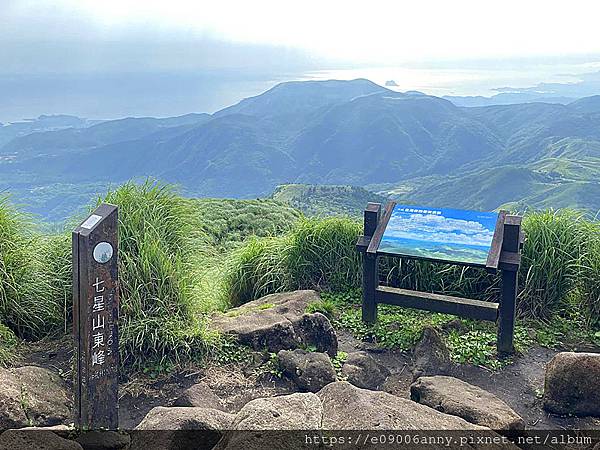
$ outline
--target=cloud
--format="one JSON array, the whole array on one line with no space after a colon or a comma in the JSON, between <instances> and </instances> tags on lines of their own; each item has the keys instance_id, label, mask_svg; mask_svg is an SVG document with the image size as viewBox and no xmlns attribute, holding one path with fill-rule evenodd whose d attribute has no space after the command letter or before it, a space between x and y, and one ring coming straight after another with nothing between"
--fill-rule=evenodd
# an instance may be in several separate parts
<instances>
[{"instance_id":1,"label":"cloud","mask_svg":"<svg viewBox=\"0 0 600 450\"><path fill-rule=\"evenodd\" d=\"M448 244L470 245L481 246L489 246L493 237L494 231L485 227L482 223L474 221L452 218L448 218L441 215L400 213L394 215L387 228L385 233L384 238L417 240Z\"/></svg>"}]
</instances>

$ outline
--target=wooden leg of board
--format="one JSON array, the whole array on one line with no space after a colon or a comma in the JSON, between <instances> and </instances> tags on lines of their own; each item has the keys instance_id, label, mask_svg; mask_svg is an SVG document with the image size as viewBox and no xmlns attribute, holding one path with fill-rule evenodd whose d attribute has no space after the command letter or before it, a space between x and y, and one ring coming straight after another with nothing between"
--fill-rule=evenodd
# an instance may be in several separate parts
<instances>
[{"instance_id":1,"label":"wooden leg of board","mask_svg":"<svg viewBox=\"0 0 600 450\"><path fill-rule=\"evenodd\" d=\"M367 323L374 323L377 319L377 306L375 298L375 292L378 284L377 257L365 252L363 255L363 292L362 315L362 320Z\"/></svg>"},{"instance_id":2,"label":"wooden leg of board","mask_svg":"<svg viewBox=\"0 0 600 450\"><path fill-rule=\"evenodd\" d=\"M516 307L517 285L517 271L502 270L502 290L501 301L499 306L498 329L497 350L499 355L513 354L514 350L514 331Z\"/></svg>"}]
</instances>

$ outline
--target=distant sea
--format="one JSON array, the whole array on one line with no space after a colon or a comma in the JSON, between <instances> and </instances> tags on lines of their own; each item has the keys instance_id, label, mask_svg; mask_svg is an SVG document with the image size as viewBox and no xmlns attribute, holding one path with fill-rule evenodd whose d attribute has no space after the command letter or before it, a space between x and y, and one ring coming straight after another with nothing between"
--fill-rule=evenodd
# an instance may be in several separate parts
<instances>
[{"instance_id":1,"label":"distant sea","mask_svg":"<svg viewBox=\"0 0 600 450\"><path fill-rule=\"evenodd\" d=\"M137 73L42 74L0 75L0 122L11 122L46 114L70 114L91 119L110 119L131 116L145 116L164 117L196 112L213 112L235 103L244 98L256 95L283 81L317 79L343 79L366 78L382 85L393 80L396 85L388 88L399 91L417 90L433 95L476 95L491 96L498 92L498 88L527 88L542 82L572 85L581 81L581 74L600 71L599 62L514 61L490 62L472 62L467 61L392 67L369 67L286 72L262 72L258 70L220 70L193 72Z\"/></svg>"}]
</instances>

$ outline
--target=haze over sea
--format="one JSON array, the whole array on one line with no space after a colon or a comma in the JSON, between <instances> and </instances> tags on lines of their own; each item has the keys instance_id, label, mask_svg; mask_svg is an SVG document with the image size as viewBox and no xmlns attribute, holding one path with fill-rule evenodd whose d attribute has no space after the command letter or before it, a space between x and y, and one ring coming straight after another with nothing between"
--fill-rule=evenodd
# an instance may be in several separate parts
<instances>
[{"instance_id":1,"label":"haze over sea","mask_svg":"<svg viewBox=\"0 0 600 450\"><path fill-rule=\"evenodd\" d=\"M256 95L283 81L318 79L345 79L366 78L382 85L391 80L398 84L387 88L399 91L417 90L432 95L491 96L500 92L531 88L541 83L556 83L573 91L573 86L584 85L587 75L600 71L600 61L581 59L562 60L462 61L414 64L398 67L366 67L283 71L270 68L263 71L231 69L192 71L144 72L76 73L72 74L0 75L0 122L11 122L46 114L70 114L93 119L111 119L129 116L151 116L160 117L180 115L192 112L214 112L247 97ZM580 96L592 95L587 89Z\"/></svg>"}]
</instances>

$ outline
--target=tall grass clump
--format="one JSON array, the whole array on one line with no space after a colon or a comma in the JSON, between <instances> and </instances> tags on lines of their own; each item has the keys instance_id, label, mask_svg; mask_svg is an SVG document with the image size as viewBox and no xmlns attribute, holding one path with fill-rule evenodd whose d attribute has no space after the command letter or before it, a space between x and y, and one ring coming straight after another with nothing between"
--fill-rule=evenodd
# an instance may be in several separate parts
<instances>
[{"instance_id":1,"label":"tall grass clump","mask_svg":"<svg viewBox=\"0 0 600 450\"><path fill-rule=\"evenodd\" d=\"M578 282L579 264L587 243L591 237L590 222L581 214L572 210L548 211L525 214L523 224L527 237L523 252L520 279L521 288L518 297L518 310L522 316L539 319L548 318L555 312L559 312L569 307L565 302L568 294L574 289Z\"/></svg>"},{"instance_id":2,"label":"tall grass clump","mask_svg":"<svg viewBox=\"0 0 600 450\"><path fill-rule=\"evenodd\" d=\"M250 238L245 245L233 252L226 263L223 287L228 305L236 306L269 294L292 289L292 283L286 262L285 256L288 251L290 241L287 236L277 237Z\"/></svg>"},{"instance_id":3,"label":"tall grass clump","mask_svg":"<svg viewBox=\"0 0 600 450\"><path fill-rule=\"evenodd\" d=\"M172 187L148 181L141 185L128 183L108 193L102 201L117 205L119 209L119 265L121 296L120 323L121 347L124 364L143 365L147 360L162 362L167 359L177 361L182 357L190 356L194 350L201 353L207 337L203 325L196 320L193 290L196 279L193 262L198 260L197 253L206 246L194 210L189 202L177 195Z\"/></svg>"},{"instance_id":4,"label":"tall grass clump","mask_svg":"<svg viewBox=\"0 0 600 450\"><path fill-rule=\"evenodd\" d=\"M362 232L360 224L353 220L345 218L313 219L302 219L291 231L288 235L289 243L284 256L287 268L293 287L297 289L312 288L330 289L335 291L344 290L358 286L362 278L362 267L360 254L356 252L355 247L358 235Z\"/></svg>"},{"instance_id":5,"label":"tall grass clump","mask_svg":"<svg viewBox=\"0 0 600 450\"><path fill-rule=\"evenodd\" d=\"M600 222L596 221L590 223L588 229L588 240L586 241L585 250L581 258L577 276L578 286L578 300L577 304L585 316L590 325L600 327Z\"/></svg>"},{"instance_id":6,"label":"tall grass clump","mask_svg":"<svg viewBox=\"0 0 600 450\"><path fill-rule=\"evenodd\" d=\"M17 338L13 332L9 328L4 325L0 323L0 367L5 367L13 359L15 355L18 342Z\"/></svg>"},{"instance_id":7,"label":"tall grass clump","mask_svg":"<svg viewBox=\"0 0 600 450\"><path fill-rule=\"evenodd\" d=\"M287 290L315 288L337 290L342 290L358 286L361 278L361 263L360 256L355 250L356 239L360 231L360 225L353 220L344 218L312 219L302 218L294 225L289 232L279 237L257 238L250 239L243 247L233 253L226 269L224 288L231 304L236 305L273 293Z\"/></svg>"},{"instance_id":8,"label":"tall grass clump","mask_svg":"<svg viewBox=\"0 0 600 450\"><path fill-rule=\"evenodd\" d=\"M36 234L29 218L10 205L7 198L1 198L0 203L0 323L4 323L22 339L37 339L56 332L64 328L63 304L55 299L54 276L47 268L48 261L45 260L44 243L40 236Z\"/></svg>"}]
</instances>

